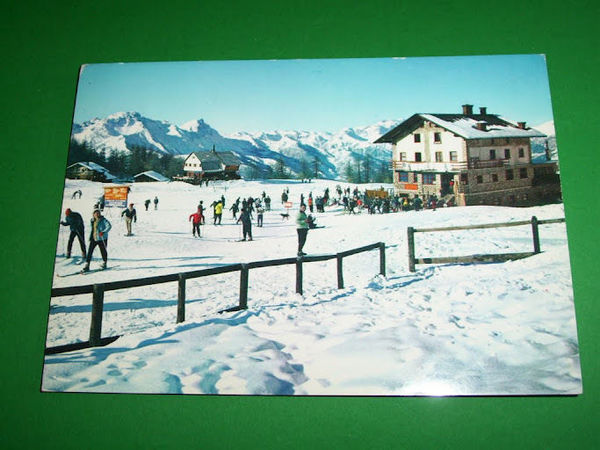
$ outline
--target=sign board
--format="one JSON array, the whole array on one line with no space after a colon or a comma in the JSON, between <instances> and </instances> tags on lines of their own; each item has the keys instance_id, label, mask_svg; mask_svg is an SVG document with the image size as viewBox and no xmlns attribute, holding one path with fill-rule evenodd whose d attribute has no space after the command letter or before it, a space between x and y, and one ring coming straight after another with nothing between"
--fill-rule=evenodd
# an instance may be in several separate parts
<instances>
[{"instance_id":1,"label":"sign board","mask_svg":"<svg viewBox=\"0 0 600 450\"><path fill-rule=\"evenodd\" d=\"M293 203L288 201L284 203L284 207L287 209L288 209L292 208L293 204Z\"/></svg>"},{"instance_id":2,"label":"sign board","mask_svg":"<svg viewBox=\"0 0 600 450\"><path fill-rule=\"evenodd\" d=\"M387 198L389 194L388 192L382 189L378 190L366 190L366 195L370 198Z\"/></svg>"},{"instance_id":3,"label":"sign board","mask_svg":"<svg viewBox=\"0 0 600 450\"><path fill-rule=\"evenodd\" d=\"M124 185L120 186L108 186L104 187L104 207L112 207L127 208L127 203L128 193L130 189L128 185Z\"/></svg>"},{"instance_id":4,"label":"sign board","mask_svg":"<svg viewBox=\"0 0 600 450\"><path fill-rule=\"evenodd\" d=\"M416 191L418 190L418 186L417 184L405 183L401 188L405 189L406 190L412 190Z\"/></svg>"}]
</instances>

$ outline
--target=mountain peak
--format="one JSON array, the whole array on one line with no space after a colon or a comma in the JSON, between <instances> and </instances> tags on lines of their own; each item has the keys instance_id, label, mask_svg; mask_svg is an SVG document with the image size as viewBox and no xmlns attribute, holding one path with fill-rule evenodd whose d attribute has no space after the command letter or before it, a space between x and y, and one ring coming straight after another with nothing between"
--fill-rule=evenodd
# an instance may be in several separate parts
<instances>
[{"instance_id":1,"label":"mountain peak","mask_svg":"<svg viewBox=\"0 0 600 450\"><path fill-rule=\"evenodd\" d=\"M180 129L193 132L198 132L200 129L208 127L208 125L201 117L200 119L196 119L186 122L178 127L180 128Z\"/></svg>"}]
</instances>

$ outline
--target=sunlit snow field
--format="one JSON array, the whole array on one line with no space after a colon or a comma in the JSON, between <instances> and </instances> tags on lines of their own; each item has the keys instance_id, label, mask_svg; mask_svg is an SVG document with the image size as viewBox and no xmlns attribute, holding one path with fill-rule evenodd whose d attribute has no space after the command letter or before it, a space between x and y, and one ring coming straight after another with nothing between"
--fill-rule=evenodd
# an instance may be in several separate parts
<instances>
[{"instance_id":1,"label":"sunlit snow field","mask_svg":"<svg viewBox=\"0 0 600 450\"><path fill-rule=\"evenodd\" d=\"M542 253L519 261L491 264L418 265L415 274L408 271L406 228L477 224L565 217L562 204L528 208L479 206L373 215L348 215L335 205L316 215L320 228L309 232L305 251L313 255L334 253L381 241L386 243L387 277L380 276L378 250L344 258L344 289L337 290L336 261L304 264L304 295L296 294L294 265L249 270L248 310L221 314L217 312L239 304L239 272L187 280L186 322L176 325L177 286L174 282L105 293L102 337L123 335L109 346L45 356L43 391L221 394L328 395L429 395L580 394L581 376L565 223L539 226ZM79 245L74 242L71 260L64 258L69 229L63 226L59 232L53 288L184 272L226 264L296 256L297 238L294 219L301 194L321 195L327 186L334 197L337 182L318 180L312 183L273 180L220 182L202 188L177 182L133 184L130 198L139 213L133 237L127 237L120 210L104 209L113 226L108 238L109 270L79 275ZM531 226L415 234L417 257L532 251ZM89 340L91 294L51 298L47 337L47 347ZM272 199L272 211L265 214L264 228L253 227L254 242L238 242L242 228L233 221L229 208L237 197L259 197L264 190ZM83 215L88 235L93 204L102 193L102 183L67 180L63 205ZM202 239L193 239L188 219L201 199L208 210ZM222 226L213 226L210 204L223 194L226 200ZM282 219L281 191L289 186L292 205L290 221ZM143 201L159 196L158 210L145 211ZM70 199L76 188L83 191L82 199ZM91 268L97 268L101 260L97 249Z\"/></svg>"}]
</instances>

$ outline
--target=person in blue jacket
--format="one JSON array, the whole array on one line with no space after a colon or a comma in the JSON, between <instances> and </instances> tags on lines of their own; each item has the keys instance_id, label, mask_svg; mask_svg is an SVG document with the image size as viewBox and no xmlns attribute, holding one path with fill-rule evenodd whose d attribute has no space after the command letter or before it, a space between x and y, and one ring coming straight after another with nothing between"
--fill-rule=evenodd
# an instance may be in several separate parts
<instances>
[{"instance_id":1,"label":"person in blue jacket","mask_svg":"<svg viewBox=\"0 0 600 450\"><path fill-rule=\"evenodd\" d=\"M89 271L89 267L93 252L96 247L99 247L103 261L101 268L105 269L107 265L107 248L108 234L112 226L108 220L102 216L100 209L96 209L93 213L93 217L91 220L91 227L89 247L85 266L82 271L83 272Z\"/></svg>"}]
</instances>

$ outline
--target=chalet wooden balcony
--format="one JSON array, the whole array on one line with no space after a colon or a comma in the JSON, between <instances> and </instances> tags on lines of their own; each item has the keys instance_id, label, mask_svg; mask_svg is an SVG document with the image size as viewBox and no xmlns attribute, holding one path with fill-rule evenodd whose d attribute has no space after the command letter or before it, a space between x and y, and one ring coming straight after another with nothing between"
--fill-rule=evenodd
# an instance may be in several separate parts
<instances>
[{"instance_id":1,"label":"chalet wooden balcony","mask_svg":"<svg viewBox=\"0 0 600 450\"><path fill-rule=\"evenodd\" d=\"M484 160L473 159L469 161L455 162L434 162L424 161L420 162L414 161L401 161L393 160L391 166L393 170L414 171L454 172L460 172L469 169L482 169L504 167L510 165L510 160L506 159Z\"/></svg>"}]
</instances>

